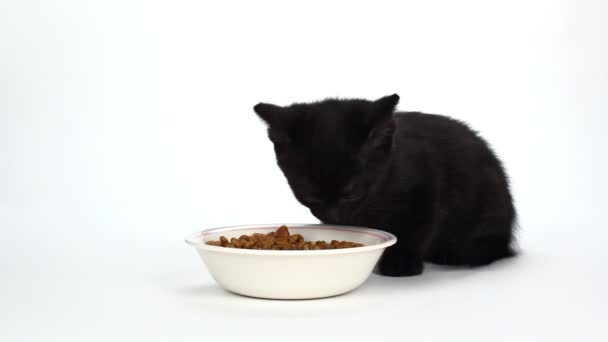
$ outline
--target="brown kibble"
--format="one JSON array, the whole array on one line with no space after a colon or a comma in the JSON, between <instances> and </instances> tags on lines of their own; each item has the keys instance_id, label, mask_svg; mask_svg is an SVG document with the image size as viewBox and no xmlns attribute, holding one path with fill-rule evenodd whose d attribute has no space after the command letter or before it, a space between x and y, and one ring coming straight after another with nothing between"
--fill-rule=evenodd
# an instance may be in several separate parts
<instances>
[{"instance_id":1,"label":"brown kibble","mask_svg":"<svg viewBox=\"0 0 608 342\"><path fill-rule=\"evenodd\" d=\"M331 245L324 241L316 241L314 245L320 249L325 249L336 248L331 246Z\"/></svg>"},{"instance_id":2,"label":"brown kibble","mask_svg":"<svg viewBox=\"0 0 608 342\"><path fill-rule=\"evenodd\" d=\"M220 237L220 242L221 246L225 247L227 246L229 242L227 238L223 236Z\"/></svg>"},{"instance_id":3,"label":"brown kibble","mask_svg":"<svg viewBox=\"0 0 608 342\"><path fill-rule=\"evenodd\" d=\"M235 238L231 238L230 240L230 244L235 248L239 248L240 245L239 240L238 240Z\"/></svg>"},{"instance_id":4,"label":"brown kibble","mask_svg":"<svg viewBox=\"0 0 608 342\"><path fill-rule=\"evenodd\" d=\"M276 250L311 250L334 249L360 247L364 245L362 244L353 242L333 240L329 243L325 241L306 241L302 235L298 234L290 235L288 228L283 225L275 231L265 234L259 233L255 233L251 235L241 235L238 239L234 237L229 240L224 236L220 236L219 240L215 241L207 241L206 244L213 246L218 246L230 248L253 249Z\"/></svg>"},{"instance_id":5,"label":"brown kibble","mask_svg":"<svg viewBox=\"0 0 608 342\"><path fill-rule=\"evenodd\" d=\"M305 241L302 239L300 239L295 245L295 249L300 250L302 250L305 244Z\"/></svg>"},{"instance_id":6,"label":"brown kibble","mask_svg":"<svg viewBox=\"0 0 608 342\"><path fill-rule=\"evenodd\" d=\"M276 234L277 238L281 239L285 239L289 238L289 233L288 228L284 225L277 229Z\"/></svg>"},{"instance_id":7,"label":"brown kibble","mask_svg":"<svg viewBox=\"0 0 608 342\"><path fill-rule=\"evenodd\" d=\"M304 240L302 235L299 234L289 235L289 242L292 244L298 244L299 242Z\"/></svg>"}]
</instances>

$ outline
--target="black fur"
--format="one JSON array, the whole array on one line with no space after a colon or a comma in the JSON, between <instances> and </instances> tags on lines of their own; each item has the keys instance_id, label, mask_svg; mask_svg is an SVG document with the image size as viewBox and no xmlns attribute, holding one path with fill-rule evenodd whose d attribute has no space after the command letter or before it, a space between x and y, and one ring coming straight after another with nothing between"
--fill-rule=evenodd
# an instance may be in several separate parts
<instances>
[{"instance_id":1,"label":"black fur","mask_svg":"<svg viewBox=\"0 0 608 342\"><path fill-rule=\"evenodd\" d=\"M274 146L278 164L286 177L297 199L324 223L366 226L390 231L398 237L398 243L387 250L379 264L379 273L390 276L407 276L419 274L423 271L423 261L448 265L480 266L514 254L512 249L514 224L516 215L505 172L500 162L485 141L463 123L444 116L410 112L394 112L400 97L395 94L375 101L330 99L310 104L299 103L286 107L260 103L254 107L255 112L268 124L268 134Z\"/></svg>"}]
</instances>

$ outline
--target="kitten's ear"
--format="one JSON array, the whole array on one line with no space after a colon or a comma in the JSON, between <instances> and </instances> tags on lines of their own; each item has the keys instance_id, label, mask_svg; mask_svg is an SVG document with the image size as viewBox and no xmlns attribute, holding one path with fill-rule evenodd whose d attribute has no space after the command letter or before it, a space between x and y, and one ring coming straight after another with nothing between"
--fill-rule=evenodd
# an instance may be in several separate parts
<instances>
[{"instance_id":1,"label":"kitten's ear","mask_svg":"<svg viewBox=\"0 0 608 342\"><path fill-rule=\"evenodd\" d=\"M392 95L386 96L379 99L373 102L373 106L375 111L377 112L386 113L391 113L395 110L400 98L398 94L394 94Z\"/></svg>"},{"instance_id":2,"label":"kitten's ear","mask_svg":"<svg viewBox=\"0 0 608 342\"><path fill-rule=\"evenodd\" d=\"M395 109L399 101L399 97L396 93L392 95L386 96L372 102L371 112L368 115L366 122L369 126L373 126L377 123L391 116Z\"/></svg>"},{"instance_id":3,"label":"kitten's ear","mask_svg":"<svg viewBox=\"0 0 608 342\"><path fill-rule=\"evenodd\" d=\"M273 104L263 103L259 103L253 107L253 108L257 115L268 124L271 125L275 124L279 119L280 121L280 116L285 115L286 110L282 107Z\"/></svg>"}]
</instances>

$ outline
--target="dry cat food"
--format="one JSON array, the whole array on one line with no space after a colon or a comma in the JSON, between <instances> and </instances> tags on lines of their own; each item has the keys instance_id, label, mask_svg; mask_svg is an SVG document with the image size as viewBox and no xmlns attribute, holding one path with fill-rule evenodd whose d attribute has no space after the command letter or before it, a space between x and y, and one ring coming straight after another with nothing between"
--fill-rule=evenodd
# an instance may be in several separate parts
<instances>
[{"instance_id":1,"label":"dry cat food","mask_svg":"<svg viewBox=\"0 0 608 342\"><path fill-rule=\"evenodd\" d=\"M255 233L252 235L243 235L238 238L231 238L230 240L222 235L219 240L206 242L208 245L232 248L249 249L278 250L311 250L334 249L360 247L364 244L345 241L341 241L333 240L329 243L325 241L305 241L302 235L298 234L290 234L287 226L283 225L276 230L267 234Z\"/></svg>"}]
</instances>

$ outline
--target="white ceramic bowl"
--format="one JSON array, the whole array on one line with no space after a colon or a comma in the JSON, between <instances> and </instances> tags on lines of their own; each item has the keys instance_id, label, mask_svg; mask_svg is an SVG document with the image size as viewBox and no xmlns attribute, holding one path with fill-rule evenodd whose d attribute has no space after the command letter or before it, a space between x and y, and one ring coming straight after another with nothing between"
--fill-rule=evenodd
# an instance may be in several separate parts
<instances>
[{"instance_id":1,"label":"white ceramic bowl","mask_svg":"<svg viewBox=\"0 0 608 342\"><path fill-rule=\"evenodd\" d=\"M257 250L229 248L206 245L206 241L217 240L223 235L229 239L233 237L237 238L243 234L266 233L277 229L280 225L267 224L216 228L194 233L186 238L186 242L195 247L214 279L227 290L243 295L262 298L281 299L307 299L334 296L348 292L356 288L366 281L385 249L397 242L395 235L380 230L358 227L312 224L286 224L291 234L300 234L308 241L324 240L328 242L332 240L357 242L366 245L361 247L327 250Z\"/></svg>"}]
</instances>

